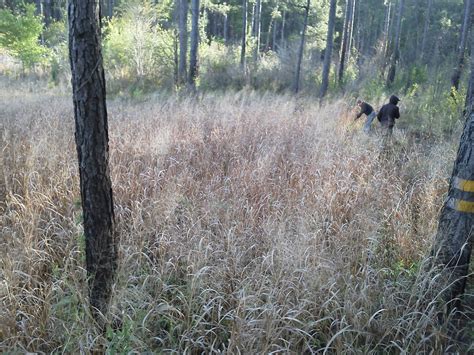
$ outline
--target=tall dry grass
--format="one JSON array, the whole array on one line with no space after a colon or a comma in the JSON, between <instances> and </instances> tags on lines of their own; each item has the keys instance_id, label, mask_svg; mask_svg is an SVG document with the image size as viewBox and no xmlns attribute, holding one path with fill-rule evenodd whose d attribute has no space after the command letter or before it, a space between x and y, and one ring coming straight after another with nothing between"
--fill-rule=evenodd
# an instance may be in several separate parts
<instances>
[{"instance_id":1,"label":"tall dry grass","mask_svg":"<svg viewBox=\"0 0 474 355\"><path fill-rule=\"evenodd\" d=\"M436 271L424 268L455 151L456 143L440 141L430 145L412 140L409 133L397 132L393 150L382 155L376 137L365 137L353 123L342 100L319 108L314 100L246 92L189 98L152 98L144 103L109 102L111 164L117 225L120 236L120 263L111 312L111 326L105 334L97 334L88 311L81 216L71 97L12 88L1 91L0 266L0 351L89 353L93 351L191 353L406 353L462 351L464 345L453 339L446 321L438 323L439 295Z\"/></svg>"}]
</instances>

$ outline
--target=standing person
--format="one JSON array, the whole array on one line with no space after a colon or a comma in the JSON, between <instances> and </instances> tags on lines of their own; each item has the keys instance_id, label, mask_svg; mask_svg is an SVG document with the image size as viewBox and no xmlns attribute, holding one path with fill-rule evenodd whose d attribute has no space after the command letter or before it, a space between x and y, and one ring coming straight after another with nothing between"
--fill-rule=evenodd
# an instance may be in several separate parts
<instances>
[{"instance_id":1,"label":"standing person","mask_svg":"<svg viewBox=\"0 0 474 355\"><path fill-rule=\"evenodd\" d=\"M388 139L392 136L393 128L395 124L395 119L401 118L400 117L399 107L397 105L400 100L396 95L392 95L389 100L388 104L383 105L379 112L378 111L377 117L382 127L382 134L384 145Z\"/></svg>"},{"instance_id":2,"label":"standing person","mask_svg":"<svg viewBox=\"0 0 474 355\"><path fill-rule=\"evenodd\" d=\"M357 104L360 108L360 112L356 115L355 120L359 119L364 113L367 117L363 129L365 133L369 133L370 131L371 125L373 121L376 116L376 113L371 105L359 99L358 98L357 103Z\"/></svg>"}]
</instances>

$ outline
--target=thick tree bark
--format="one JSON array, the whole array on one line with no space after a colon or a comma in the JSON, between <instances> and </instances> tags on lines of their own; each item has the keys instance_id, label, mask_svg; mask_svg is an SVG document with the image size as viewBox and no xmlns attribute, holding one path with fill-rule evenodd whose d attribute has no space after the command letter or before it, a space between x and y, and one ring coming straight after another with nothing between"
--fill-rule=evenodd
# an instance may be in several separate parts
<instances>
[{"instance_id":1,"label":"thick tree bark","mask_svg":"<svg viewBox=\"0 0 474 355\"><path fill-rule=\"evenodd\" d=\"M471 6L471 0L465 0L464 13L460 36L460 42L458 47L457 60L456 66L454 69L451 79L451 86L458 90L459 86L460 76L461 78L462 71L464 64L464 56L467 38L467 35L469 27L471 14L470 8Z\"/></svg>"},{"instance_id":2,"label":"thick tree bark","mask_svg":"<svg viewBox=\"0 0 474 355\"><path fill-rule=\"evenodd\" d=\"M195 87L195 83L198 73L198 55L199 33L199 16L200 4L199 0L192 0L192 21L191 36L190 61L189 84L193 87Z\"/></svg>"},{"instance_id":3,"label":"thick tree bark","mask_svg":"<svg viewBox=\"0 0 474 355\"><path fill-rule=\"evenodd\" d=\"M333 45L333 37L335 20L336 6L336 0L331 0L330 5L328 25L326 44L325 54L322 75L322 82L320 92L320 97L321 99L326 95L329 83L329 76Z\"/></svg>"},{"instance_id":4,"label":"thick tree bark","mask_svg":"<svg viewBox=\"0 0 474 355\"><path fill-rule=\"evenodd\" d=\"M426 0L428 1L427 6L425 19L423 32L420 52L420 59L423 61L425 57L426 53L425 51L427 42L429 28L430 26L431 15L432 5L433 0Z\"/></svg>"},{"instance_id":5,"label":"thick tree bark","mask_svg":"<svg viewBox=\"0 0 474 355\"><path fill-rule=\"evenodd\" d=\"M352 0L346 0L345 18L344 21L343 36L341 48L339 65L338 72L338 81L339 85L342 85L343 81L344 72L347 53L349 42L350 30L352 13L353 7Z\"/></svg>"},{"instance_id":6,"label":"thick tree bark","mask_svg":"<svg viewBox=\"0 0 474 355\"><path fill-rule=\"evenodd\" d=\"M107 313L117 262L117 256L114 229L114 215L112 189L108 164L109 156L107 115L106 104L106 91L101 49L99 8L96 0L70 0L68 9L69 27L69 50L72 80L75 126L76 130L75 135L79 165L81 199L82 203L84 232L86 245L86 266L89 283L90 304L96 319L100 321L99 315Z\"/></svg>"},{"instance_id":7,"label":"thick tree bark","mask_svg":"<svg viewBox=\"0 0 474 355\"><path fill-rule=\"evenodd\" d=\"M298 56L296 69L294 83L294 92L297 93L299 92L300 84L300 79L301 65L304 52L305 37L307 26L311 0L307 0L307 3L305 7L305 12L303 26L298 53Z\"/></svg>"},{"instance_id":8,"label":"thick tree bark","mask_svg":"<svg viewBox=\"0 0 474 355\"><path fill-rule=\"evenodd\" d=\"M245 61L246 55L246 40L247 34L246 36L247 26L247 0L243 0L242 5L242 29L241 50L241 55L240 62L241 66L243 69L245 68L246 60Z\"/></svg>"},{"instance_id":9,"label":"thick tree bark","mask_svg":"<svg viewBox=\"0 0 474 355\"><path fill-rule=\"evenodd\" d=\"M187 46L188 44L187 18L188 14L188 0L176 0L179 2L178 9L178 19L179 41L179 52L178 75L178 86L186 83Z\"/></svg>"},{"instance_id":10,"label":"thick tree bark","mask_svg":"<svg viewBox=\"0 0 474 355\"><path fill-rule=\"evenodd\" d=\"M453 170L447 197L441 212L433 253L435 257L436 264L444 266L444 272L449 286L444 294L445 300L448 304L448 311L459 304L458 299L464 292L468 273L473 243L474 221L474 109L474 88L471 84L467 94L466 119ZM471 39L471 68L470 83L474 82L474 35Z\"/></svg>"},{"instance_id":11,"label":"thick tree bark","mask_svg":"<svg viewBox=\"0 0 474 355\"><path fill-rule=\"evenodd\" d=\"M401 25L403 15L404 5L404 0L399 0L399 5L396 28L394 44L394 49L387 78L387 86L390 87L393 83L395 78L396 72L396 67L398 63L400 56L400 47Z\"/></svg>"}]
</instances>

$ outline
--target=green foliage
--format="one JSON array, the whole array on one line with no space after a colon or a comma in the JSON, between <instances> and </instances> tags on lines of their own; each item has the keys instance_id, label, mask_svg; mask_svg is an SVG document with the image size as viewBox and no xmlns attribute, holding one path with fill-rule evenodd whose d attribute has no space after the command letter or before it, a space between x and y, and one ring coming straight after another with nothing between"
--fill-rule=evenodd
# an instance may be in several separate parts
<instances>
[{"instance_id":1,"label":"green foliage","mask_svg":"<svg viewBox=\"0 0 474 355\"><path fill-rule=\"evenodd\" d=\"M229 88L239 89L243 87L245 83L244 73L240 66L240 46L235 46L226 48L224 44L214 41L210 45L202 44L199 49L200 53L201 67L198 84L201 89L208 90L222 90Z\"/></svg>"},{"instance_id":2,"label":"green foliage","mask_svg":"<svg viewBox=\"0 0 474 355\"><path fill-rule=\"evenodd\" d=\"M117 17L108 22L105 27L104 50L105 66L112 81L109 81L109 88L115 84L121 81L127 86L139 84L139 90L145 90L162 86L170 86L173 81L174 63L174 33L170 30L166 30L158 24L159 19L156 17L159 12L156 6L152 5L148 0L142 3L135 2L122 8L122 17Z\"/></svg>"},{"instance_id":3,"label":"green foliage","mask_svg":"<svg viewBox=\"0 0 474 355\"><path fill-rule=\"evenodd\" d=\"M8 9L4 9L0 10L0 47L6 50L11 55L21 61L25 67L32 68L35 64L44 62L49 52L47 48L43 46L38 42L43 28L41 17L35 15L35 6L30 4L23 7L20 12L13 12Z\"/></svg>"}]
</instances>

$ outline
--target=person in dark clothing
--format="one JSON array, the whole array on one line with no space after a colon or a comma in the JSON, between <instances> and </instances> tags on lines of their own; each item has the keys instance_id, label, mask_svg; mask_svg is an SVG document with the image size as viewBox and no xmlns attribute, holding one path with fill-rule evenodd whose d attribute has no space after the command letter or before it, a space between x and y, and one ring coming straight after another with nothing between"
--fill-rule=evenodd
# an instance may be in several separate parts
<instances>
[{"instance_id":1,"label":"person in dark clothing","mask_svg":"<svg viewBox=\"0 0 474 355\"><path fill-rule=\"evenodd\" d=\"M389 103L382 106L382 107L376 116L381 124L383 132L382 135L385 138L391 137L395 123L396 119L400 118L399 108L397 105L400 100L397 96L393 95L389 98Z\"/></svg>"},{"instance_id":2,"label":"person in dark clothing","mask_svg":"<svg viewBox=\"0 0 474 355\"><path fill-rule=\"evenodd\" d=\"M373 121L376 116L376 113L371 105L359 99L358 98L357 103L357 104L360 108L360 112L356 115L355 120L359 119L364 113L367 116L366 121L363 128L364 132L368 133L370 132L370 128Z\"/></svg>"}]
</instances>

